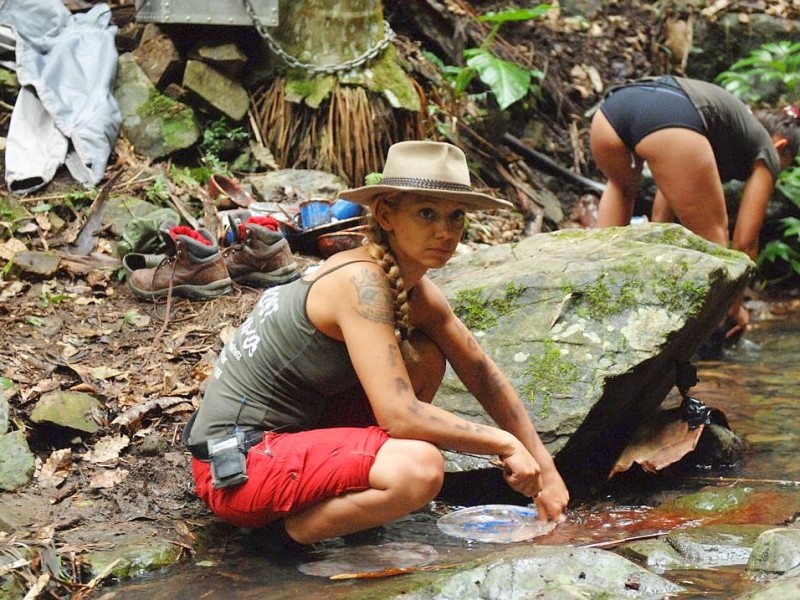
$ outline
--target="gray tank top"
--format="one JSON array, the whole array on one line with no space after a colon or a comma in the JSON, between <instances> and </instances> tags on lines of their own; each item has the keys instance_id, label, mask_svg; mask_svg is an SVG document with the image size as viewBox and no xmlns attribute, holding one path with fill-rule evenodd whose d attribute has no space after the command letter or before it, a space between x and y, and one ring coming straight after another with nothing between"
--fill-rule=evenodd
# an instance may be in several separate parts
<instances>
[{"instance_id":1,"label":"gray tank top","mask_svg":"<svg viewBox=\"0 0 800 600\"><path fill-rule=\"evenodd\" d=\"M752 173L755 160L763 160L775 181L780 171L780 158L769 133L752 113L745 103L717 85L704 81L675 77L674 80L686 93L699 113L707 128L707 138L712 146L721 180L725 182L732 180L746 181Z\"/></svg>"},{"instance_id":2,"label":"gray tank top","mask_svg":"<svg viewBox=\"0 0 800 600\"><path fill-rule=\"evenodd\" d=\"M236 424L242 429L295 431L313 428L329 398L355 386L358 380L344 343L328 337L314 327L307 315L306 301L312 285L321 278L350 263L345 263L334 268L313 281L298 279L290 283L265 290L254 309L220 353L191 430L189 444L198 444L231 431Z\"/></svg>"}]
</instances>

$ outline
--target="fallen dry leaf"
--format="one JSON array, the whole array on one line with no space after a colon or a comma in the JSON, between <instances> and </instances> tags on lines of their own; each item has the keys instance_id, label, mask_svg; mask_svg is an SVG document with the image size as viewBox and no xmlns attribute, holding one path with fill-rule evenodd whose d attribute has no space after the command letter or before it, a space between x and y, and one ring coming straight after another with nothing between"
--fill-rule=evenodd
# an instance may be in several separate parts
<instances>
[{"instance_id":1,"label":"fallen dry leaf","mask_svg":"<svg viewBox=\"0 0 800 600\"><path fill-rule=\"evenodd\" d=\"M608 479L613 478L617 474L628 470L634 462L638 464L647 472L654 473L676 462L695 448L705 426L701 425L691 430L686 422L681 420L682 410L678 408L663 411L637 431L632 441L623 451L609 474Z\"/></svg>"},{"instance_id":2,"label":"fallen dry leaf","mask_svg":"<svg viewBox=\"0 0 800 600\"><path fill-rule=\"evenodd\" d=\"M53 451L43 465L38 474L37 480L39 485L43 487L56 487L62 484L68 475L70 467L72 463L72 452L70 448L66 448Z\"/></svg>"},{"instance_id":3,"label":"fallen dry leaf","mask_svg":"<svg viewBox=\"0 0 800 600\"><path fill-rule=\"evenodd\" d=\"M130 440L127 435L120 435L118 436L107 436L102 438L94 445L93 449L88 451L84 456L84 460L97 464L107 464L114 465L119 459L119 455L122 450L129 446Z\"/></svg>"},{"instance_id":4,"label":"fallen dry leaf","mask_svg":"<svg viewBox=\"0 0 800 600\"><path fill-rule=\"evenodd\" d=\"M91 479L89 485L90 489L109 489L121 482L126 478L129 472L124 469L115 469L113 470L106 470L95 474Z\"/></svg>"}]
</instances>

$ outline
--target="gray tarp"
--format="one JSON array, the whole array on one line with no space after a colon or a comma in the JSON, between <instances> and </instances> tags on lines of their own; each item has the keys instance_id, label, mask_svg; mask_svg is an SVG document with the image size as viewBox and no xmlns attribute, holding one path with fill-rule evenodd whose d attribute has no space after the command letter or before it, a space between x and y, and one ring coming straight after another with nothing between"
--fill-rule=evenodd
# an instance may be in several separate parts
<instances>
[{"instance_id":1,"label":"gray tarp","mask_svg":"<svg viewBox=\"0 0 800 600\"><path fill-rule=\"evenodd\" d=\"M73 178L89 187L101 181L120 128L121 114L112 93L118 58L115 42L117 27L111 23L111 11L107 5L101 3L85 13L71 14L60 0L0 0L0 25L10 26L15 33L17 78L22 87L12 113L6 148L6 181L11 192L28 193L49 183L60 165L65 164Z\"/></svg>"}]
</instances>

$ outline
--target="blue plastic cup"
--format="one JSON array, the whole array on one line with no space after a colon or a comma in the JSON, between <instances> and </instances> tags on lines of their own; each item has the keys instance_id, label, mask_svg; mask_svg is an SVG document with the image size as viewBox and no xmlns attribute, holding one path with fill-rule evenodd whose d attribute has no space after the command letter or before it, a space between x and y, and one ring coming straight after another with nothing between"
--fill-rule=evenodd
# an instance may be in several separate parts
<instances>
[{"instance_id":1,"label":"blue plastic cup","mask_svg":"<svg viewBox=\"0 0 800 600\"><path fill-rule=\"evenodd\" d=\"M339 221L355 217L361 215L361 205L344 199L339 199L332 204L331 209L332 216Z\"/></svg>"},{"instance_id":2,"label":"blue plastic cup","mask_svg":"<svg viewBox=\"0 0 800 600\"><path fill-rule=\"evenodd\" d=\"M299 204L299 209L301 222L303 229L308 229L320 226L332 222L331 204L330 201L321 199L312 199Z\"/></svg>"}]
</instances>

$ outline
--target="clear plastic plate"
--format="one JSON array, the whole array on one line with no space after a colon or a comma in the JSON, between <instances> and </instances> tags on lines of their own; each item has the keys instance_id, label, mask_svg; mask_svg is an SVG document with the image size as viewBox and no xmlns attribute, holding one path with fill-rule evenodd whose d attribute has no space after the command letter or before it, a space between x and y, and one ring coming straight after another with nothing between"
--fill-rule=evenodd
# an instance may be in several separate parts
<instances>
[{"instance_id":1,"label":"clear plastic plate","mask_svg":"<svg viewBox=\"0 0 800 600\"><path fill-rule=\"evenodd\" d=\"M389 569L395 569L426 566L432 563L438 558L438 554L433 547L425 544L413 543L396 542L379 545L358 546L330 549L315 553L314 561L301 564L297 568L304 574L323 577L352 573L377 572Z\"/></svg>"},{"instance_id":2,"label":"clear plastic plate","mask_svg":"<svg viewBox=\"0 0 800 600\"><path fill-rule=\"evenodd\" d=\"M475 541L495 543L511 543L529 540L550 533L556 526L555 522L543 522L538 520L538 512L536 507L512 505L492 504L465 508L446 514L438 519L437 526L443 532L449 535Z\"/></svg>"}]
</instances>

